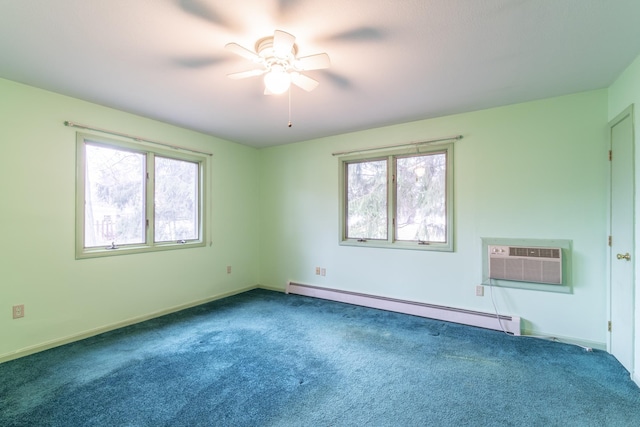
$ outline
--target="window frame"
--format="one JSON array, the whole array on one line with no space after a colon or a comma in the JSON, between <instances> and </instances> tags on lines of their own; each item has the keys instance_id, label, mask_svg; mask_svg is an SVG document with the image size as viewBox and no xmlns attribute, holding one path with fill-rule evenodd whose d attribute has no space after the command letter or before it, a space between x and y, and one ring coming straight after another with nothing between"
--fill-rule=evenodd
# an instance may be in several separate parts
<instances>
[{"instance_id":1,"label":"window frame","mask_svg":"<svg viewBox=\"0 0 640 427\"><path fill-rule=\"evenodd\" d=\"M208 156L201 154L161 148L140 142L134 142L77 132L76 137L76 230L75 246L76 259L80 259L159 251L202 247L206 246L207 214L207 190ZM86 168L85 147L87 143L105 147L124 150L142 154L146 156L145 166L146 170L145 197L143 209L145 213L145 242L138 244L120 244L116 242L117 250L105 247L85 247L85 224ZM155 156L171 159L198 163L198 208L198 238L182 241L155 242L155 218L154 213L155 191Z\"/></svg>"},{"instance_id":2,"label":"window frame","mask_svg":"<svg viewBox=\"0 0 640 427\"><path fill-rule=\"evenodd\" d=\"M357 154L345 156L339 159L339 244L345 246L385 248L432 251L454 252L454 193L453 189L454 167L453 142L450 143L380 151L375 153ZM446 157L445 194L446 225L445 242L432 242L422 243L418 241L411 241L397 240L396 231L397 184L393 181L396 175L396 158L419 156L439 153L444 153ZM349 164L387 159L387 239L365 239L347 238L347 220L348 212L347 193L347 169Z\"/></svg>"}]
</instances>

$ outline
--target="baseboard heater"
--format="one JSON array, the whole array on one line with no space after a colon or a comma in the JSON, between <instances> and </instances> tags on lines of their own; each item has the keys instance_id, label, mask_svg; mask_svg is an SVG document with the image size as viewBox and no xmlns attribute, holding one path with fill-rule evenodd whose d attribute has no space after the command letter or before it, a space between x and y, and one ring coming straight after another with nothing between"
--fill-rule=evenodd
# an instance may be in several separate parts
<instances>
[{"instance_id":1,"label":"baseboard heater","mask_svg":"<svg viewBox=\"0 0 640 427\"><path fill-rule=\"evenodd\" d=\"M327 288L297 283L289 282L286 289L287 293L324 299L356 305L413 315L423 317L490 329L504 331L516 335L521 335L521 321L520 317L513 316L499 315L456 308L409 301Z\"/></svg>"}]
</instances>

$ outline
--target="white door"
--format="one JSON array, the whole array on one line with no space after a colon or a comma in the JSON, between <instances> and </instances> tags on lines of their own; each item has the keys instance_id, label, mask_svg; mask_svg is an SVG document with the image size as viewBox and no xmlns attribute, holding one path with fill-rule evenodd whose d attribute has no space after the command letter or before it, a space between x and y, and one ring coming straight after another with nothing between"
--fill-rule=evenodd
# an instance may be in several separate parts
<instances>
[{"instance_id":1,"label":"white door","mask_svg":"<svg viewBox=\"0 0 640 427\"><path fill-rule=\"evenodd\" d=\"M611 160L611 180L610 233L611 237L610 264L610 317L611 322L610 351L628 371L632 373L634 352L633 343L634 321L634 272L635 256L634 245L634 173L633 110L632 105L610 122Z\"/></svg>"}]
</instances>

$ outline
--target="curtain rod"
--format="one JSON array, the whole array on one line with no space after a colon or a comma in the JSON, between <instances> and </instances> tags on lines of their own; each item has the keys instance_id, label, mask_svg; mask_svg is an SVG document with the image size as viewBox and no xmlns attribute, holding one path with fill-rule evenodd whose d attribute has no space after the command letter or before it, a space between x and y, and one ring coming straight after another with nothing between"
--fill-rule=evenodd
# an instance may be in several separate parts
<instances>
[{"instance_id":1,"label":"curtain rod","mask_svg":"<svg viewBox=\"0 0 640 427\"><path fill-rule=\"evenodd\" d=\"M73 127L92 131L96 131L120 137L124 137L140 142L145 142L154 144L178 150L182 150L205 155L212 156L214 155L208 152L200 151L170 144L152 140L140 137L118 132L100 128L92 127L80 124L69 121L65 121L64 125L68 127Z\"/></svg>"},{"instance_id":2,"label":"curtain rod","mask_svg":"<svg viewBox=\"0 0 640 427\"><path fill-rule=\"evenodd\" d=\"M446 141L459 140L464 137L461 135L452 135L454 136L444 137L416 142L405 143L399 144L365 148L353 150L337 152L332 153L332 156L338 156L369 151L379 150L391 148L423 145Z\"/></svg>"}]
</instances>

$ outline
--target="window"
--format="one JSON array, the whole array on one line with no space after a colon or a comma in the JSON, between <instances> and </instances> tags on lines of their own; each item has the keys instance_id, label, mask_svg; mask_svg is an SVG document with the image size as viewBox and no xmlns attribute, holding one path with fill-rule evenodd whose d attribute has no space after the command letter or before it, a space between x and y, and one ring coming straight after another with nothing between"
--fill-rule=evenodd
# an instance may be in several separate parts
<instances>
[{"instance_id":1,"label":"window","mask_svg":"<svg viewBox=\"0 0 640 427\"><path fill-rule=\"evenodd\" d=\"M187 154L150 148L146 145L106 139L78 133L77 146L77 180L76 257L80 258L199 246L204 246L204 193L203 188L206 157L193 154Z\"/></svg>"},{"instance_id":2,"label":"window","mask_svg":"<svg viewBox=\"0 0 640 427\"><path fill-rule=\"evenodd\" d=\"M452 184L453 144L419 149L419 153L408 153L406 149L389 152L373 157L353 156L340 160L341 200L341 244L349 245L449 251L453 251L452 234L453 203Z\"/></svg>"}]
</instances>

